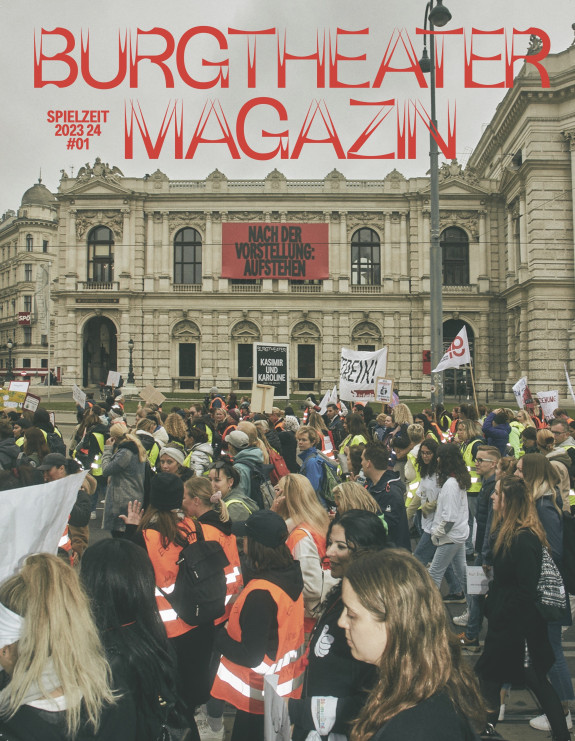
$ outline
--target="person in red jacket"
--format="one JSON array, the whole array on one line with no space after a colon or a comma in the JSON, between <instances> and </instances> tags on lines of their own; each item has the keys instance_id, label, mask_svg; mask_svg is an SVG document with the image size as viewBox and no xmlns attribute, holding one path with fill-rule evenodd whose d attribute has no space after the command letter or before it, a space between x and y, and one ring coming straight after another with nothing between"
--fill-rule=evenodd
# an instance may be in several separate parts
<instances>
[{"instance_id":1,"label":"person in red jacket","mask_svg":"<svg viewBox=\"0 0 575 741\"><path fill-rule=\"evenodd\" d=\"M226 631L217 636L215 644L222 656L212 690L212 696L228 702L237 709L231 741L264 741L264 677L274 674L278 676L277 693L284 698L300 698L304 671L303 581L298 561L294 561L286 544L288 533L286 525L282 518L272 510L260 510L249 517L245 524L244 550L248 560L248 570L244 572L246 586L233 606Z\"/></svg>"}]
</instances>

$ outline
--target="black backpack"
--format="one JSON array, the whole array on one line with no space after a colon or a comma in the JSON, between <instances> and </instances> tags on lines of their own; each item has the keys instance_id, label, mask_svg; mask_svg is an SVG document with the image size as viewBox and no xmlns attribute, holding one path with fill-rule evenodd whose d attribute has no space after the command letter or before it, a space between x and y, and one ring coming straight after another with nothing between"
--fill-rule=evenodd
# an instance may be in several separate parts
<instances>
[{"instance_id":1,"label":"black backpack","mask_svg":"<svg viewBox=\"0 0 575 741\"><path fill-rule=\"evenodd\" d=\"M173 591L169 594L159 588L178 616L189 625L196 626L212 622L223 615L225 611L226 583L224 568L230 564L220 543L213 541L206 541L200 523L196 521L196 539L184 547L177 562L179 569Z\"/></svg>"},{"instance_id":2,"label":"black backpack","mask_svg":"<svg viewBox=\"0 0 575 741\"><path fill-rule=\"evenodd\" d=\"M65 456L67 452L65 444L61 436L56 432L48 432L46 440L51 453L59 453Z\"/></svg>"},{"instance_id":3,"label":"black backpack","mask_svg":"<svg viewBox=\"0 0 575 741\"><path fill-rule=\"evenodd\" d=\"M250 471L250 490L249 495L258 505L259 509L270 509L273 503L275 495L274 489L270 479L270 472L274 470L274 466L270 464L256 463L245 461L241 461L241 465L245 465Z\"/></svg>"}]
</instances>

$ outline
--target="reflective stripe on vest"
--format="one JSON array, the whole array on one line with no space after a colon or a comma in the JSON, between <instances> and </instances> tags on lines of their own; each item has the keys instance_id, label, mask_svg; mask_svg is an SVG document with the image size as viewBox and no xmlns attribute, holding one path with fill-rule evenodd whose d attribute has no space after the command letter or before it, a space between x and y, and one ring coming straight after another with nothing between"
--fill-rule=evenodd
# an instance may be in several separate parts
<instances>
[{"instance_id":1,"label":"reflective stripe on vest","mask_svg":"<svg viewBox=\"0 0 575 741\"><path fill-rule=\"evenodd\" d=\"M264 709L264 675L278 674L278 685L277 692L283 697L299 698L305 670L303 616L303 597L301 593L295 602L276 585L263 579L252 579L239 597L232 608L227 629L230 638L238 642L242 640L240 621L241 612L247 596L254 590L263 590L269 592L277 607L278 635L278 657L274 660L266 655L258 667L250 668L235 664L224 656L221 660L212 689L212 696L226 701L239 709L252 714L263 715Z\"/></svg>"},{"instance_id":2,"label":"reflective stripe on vest","mask_svg":"<svg viewBox=\"0 0 575 741\"><path fill-rule=\"evenodd\" d=\"M471 492L478 492L481 488L481 483L479 475L477 474L475 461L473 460L472 453L472 449L477 440L474 440L467 443L464 443L461 450L464 461L471 476L471 485L468 490Z\"/></svg>"},{"instance_id":3,"label":"reflective stripe on vest","mask_svg":"<svg viewBox=\"0 0 575 741\"><path fill-rule=\"evenodd\" d=\"M421 480L421 476L419 470L416 457L411 452L406 455L408 459L416 473L416 477L411 481L409 483L407 487L406 502L406 506L409 502L413 497L419 486Z\"/></svg>"},{"instance_id":4,"label":"reflective stripe on vest","mask_svg":"<svg viewBox=\"0 0 575 741\"><path fill-rule=\"evenodd\" d=\"M155 466L160 450L160 445L155 441L150 449L147 453L148 460L151 466L155 471Z\"/></svg>"},{"instance_id":5,"label":"reflective stripe on vest","mask_svg":"<svg viewBox=\"0 0 575 741\"><path fill-rule=\"evenodd\" d=\"M142 533L145 541L148 554L154 570L156 584L155 595L159 612L167 632L168 638L180 636L193 628L179 618L162 592L169 594L173 591L179 568L177 564L182 548L170 542L167 548L162 547L162 538L158 531L151 529L144 529ZM195 532L195 524L186 517L179 527L182 532L186 537Z\"/></svg>"},{"instance_id":6,"label":"reflective stripe on vest","mask_svg":"<svg viewBox=\"0 0 575 741\"><path fill-rule=\"evenodd\" d=\"M216 626L228 620L232 606L243 586L243 580L240 568L240 559L238 551L236 538L234 534L227 535L216 527L212 525L201 523L205 539L218 542L221 546L229 562L224 571L226 579L226 587L225 610L224 615L214 621Z\"/></svg>"},{"instance_id":7,"label":"reflective stripe on vest","mask_svg":"<svg viewBox=\"0 0 575 741\"><path fill-rule=\"evenodd\" d=\"M102 475L102 454L104 450L105 441L105 437L103 433L98 433L94 432L93 434L98 444L100 451L100 453L95 456L93 461L91 465L91 469L90 473L95 477L98 477Z\"/></svg>"}]
</instances>

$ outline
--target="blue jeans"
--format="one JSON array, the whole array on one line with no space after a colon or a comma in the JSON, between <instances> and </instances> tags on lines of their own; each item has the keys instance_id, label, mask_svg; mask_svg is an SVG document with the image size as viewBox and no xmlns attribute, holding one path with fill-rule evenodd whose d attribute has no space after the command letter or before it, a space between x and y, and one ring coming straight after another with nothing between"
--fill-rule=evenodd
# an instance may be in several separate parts
<instances>
[{"instance_id":1,"label":"blue jeans","mask_svg":"<svg viewBox=\"0 0 575 741\"><path fill-rule=\"evenodd\" d=\"M433 559L429 568L429 575L440 589L442 580L450 564L452 564L455 575L459 582L463 587L462 591L466 593L466 570L465 543L449 543L437 546Z\"/></svg>"},{"instance_id":2,"label":"blue jeans","mask_svg":"<svg viewBox=\"0 0 575 741\"><path fill-rule=\"evenodd\" d=\"M431 541L431 535L424 531L417 545L413 555L426 567L434 558L437 548ZM458 594L465 591L461 581L457 577L451 564L449 564L444 574L448 587L449 594Z\"/></svg>"},{"instance_id":3,"label":"blue jeans","mask_svg":"<svg viewBox=\"0 0 575 741\"><path fill-rule=\"evenodd\" d=\"M548 677L560 700L564 702L575 699L571 677L564 654L562 644L562 627L560 623L556 622L549 622L547 626L548 630L548 635L555 657L555 662L549 672Z\"/></svg>"}]
</instances>

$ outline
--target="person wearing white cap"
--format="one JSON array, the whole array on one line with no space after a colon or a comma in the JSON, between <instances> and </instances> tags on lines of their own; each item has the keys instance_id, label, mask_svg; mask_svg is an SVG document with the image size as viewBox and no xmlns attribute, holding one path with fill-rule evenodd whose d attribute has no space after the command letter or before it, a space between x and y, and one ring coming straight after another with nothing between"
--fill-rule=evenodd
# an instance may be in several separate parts
<instances>
[{"instance_id":1,"label":"person wearing white cap","mask_svg":"<svg viewBox=\"0 0 575 741\"><path fill-rule=\"evenodd\" d=\"M185 454L182 448L176 445L171 446L162 447L160 454L160 471L163 473L169 473L181 476L182 472L189 470L184 467Z\"/></svg>"}]
</instances>

